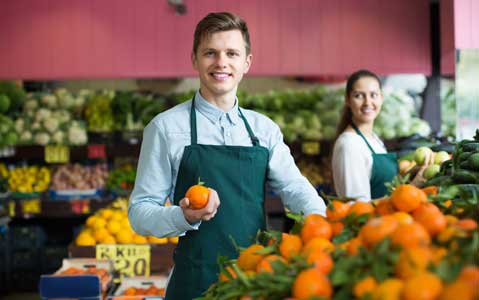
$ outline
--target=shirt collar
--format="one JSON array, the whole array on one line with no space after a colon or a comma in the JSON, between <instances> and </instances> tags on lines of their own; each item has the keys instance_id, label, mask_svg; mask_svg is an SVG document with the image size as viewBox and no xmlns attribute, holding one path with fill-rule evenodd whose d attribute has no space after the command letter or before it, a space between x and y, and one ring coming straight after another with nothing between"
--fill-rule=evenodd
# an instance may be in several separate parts
<instances>
[{"instance_id":1,"label":"shirt collar","mask_svg":"<svg viewBox=\"0 0 479 300\"><path fill-rule=\"evenodd\" d=\"M226 115L229 121L235 126L239 120L238 99L235 99L235 105L227 112L225 112L214 105L210 103L203 98L198 90L195 95L195 108L202 114L206 117L213 123L217 123L223 115Z\"/></svg>"}]
</instances>

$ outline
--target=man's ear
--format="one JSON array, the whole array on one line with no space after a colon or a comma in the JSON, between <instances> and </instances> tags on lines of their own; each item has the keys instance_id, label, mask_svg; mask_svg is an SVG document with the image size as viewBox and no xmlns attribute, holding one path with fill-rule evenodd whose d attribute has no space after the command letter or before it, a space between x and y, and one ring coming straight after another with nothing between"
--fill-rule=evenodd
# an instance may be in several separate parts
<instances>
[{"instance_id":1,"label":"man's ear","mask_svg":"<svg viewBox=\"0 0 479 300\"><path fill-rule=\"evenodd\" d=\"M246 66L244 74L248 73L249 69L250 69L253 57L253 55L252 54L248 54L246 57L246 61L245 62Z\"/></svg>"},{"instance_id":2,"label":"man's ear","mask_svg":"<svg viewBox=\"0 0 479 300\"><path fill-rule=\"evenodd\" d=\"M192 52L191 55L191 59L193 68L196 70L197 70L197 65L196 56L194 52Z\"/></svg>"}]
</instances>

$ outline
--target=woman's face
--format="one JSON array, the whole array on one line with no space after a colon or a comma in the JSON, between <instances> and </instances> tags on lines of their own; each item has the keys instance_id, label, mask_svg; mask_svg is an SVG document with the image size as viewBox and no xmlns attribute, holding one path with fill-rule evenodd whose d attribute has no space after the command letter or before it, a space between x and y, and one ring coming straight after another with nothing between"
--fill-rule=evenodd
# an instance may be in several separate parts
<instances>
[{"instance_id":1,"label":"woman's face","mask_svg":"<svg viewBox=\"0 0 479 300\"><path fill-rule=\"evenodd\" d=\"M351 91L346 99L346 105L350 107L352 114L353 121L356 125L365 124L372 124L380 112L383 101L382 93L379 82L373 77L362 77L355 82Z\"/></svg>"}]
</instances>

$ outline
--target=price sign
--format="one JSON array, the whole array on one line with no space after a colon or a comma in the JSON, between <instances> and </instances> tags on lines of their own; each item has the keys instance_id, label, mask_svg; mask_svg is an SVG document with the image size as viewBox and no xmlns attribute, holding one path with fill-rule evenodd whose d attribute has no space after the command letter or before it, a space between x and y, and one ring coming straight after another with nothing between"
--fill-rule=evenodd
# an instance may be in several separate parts
<instances>
[{"instance_id":1,"label":"price sign","mask_svg":"<svg viewBox=\"0 0 479 300\"><path fill-rule=\"evenodd\" d=\"M91 144L89 145L88 146L88 158L91 159L102 159L106 158L106 154L105 145L103 144Z\"/></svg>"},{"instance_id":2,"label":"price sign","mask_svg":"<svg viewBox=\"0 0 479 300\"><path fill-rule=\"evenodd\" d=\"M317 141L312 141L308 142L303 142L302 145L302 151L304 154L311 155L318 155L320 152L320 143Z\"/></svg>"},{"instance_id":3,"label":"price sign","mask_svg":"<svg viewBox=\"0 0 479 300\"><path fill-rule=\"evenodd\" d=\"M114 269L119 272L121 278L125 276L131 277L134 276L150 276L150 262L151 252L150 245L113 245L101 244L96 246L96 259L110 259L114 261Z\"/></svg>"},{"instance_id":4,"label":"price sign","mask_svg":"<svg viewBox=\"0 0 479 300\"><path fill-rule=\"evenodd\" d=\"M37 214L41 213L41 204L39 199L37 198L33 198L35 199L26 199L22 200L21 205L23 215L24 214Z\"/></svg>"},{"instance_id":5,"label":"price sign","mask_svg":"<svg viewBox=\"0 0 479 300\"><path fill-rule=\"evenodd\" d=\"M70 150L68 146L51 145L47 145L46 147L45 145L45 162L50 163L66 163L70 161Z\"/></svg>"},{"instance_id":6,"label":"price sign","mask_svg":"<svg viewBox=\"0 0 479 300\"><path fill-rule=\"evenodd\" d=\"M85 214L90 213L90 200L88 199L83 199L81 200L71 200L70 203L72 212L76 214Z\"/></svg>"}]
</instances>

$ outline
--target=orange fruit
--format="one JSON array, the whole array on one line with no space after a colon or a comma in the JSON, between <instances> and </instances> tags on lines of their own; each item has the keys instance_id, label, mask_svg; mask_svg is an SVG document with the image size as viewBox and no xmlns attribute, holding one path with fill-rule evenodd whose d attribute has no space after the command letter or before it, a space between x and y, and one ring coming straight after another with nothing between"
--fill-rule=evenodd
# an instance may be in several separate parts
<instances>
[{"instance_id":1,"label":"orange fruit","mask_svg":"<svg viewBox=\"0 0 479 300\"><path fill-rule=\"evenodd\" d=\"M328 240L332 238L333 232L333 228L332 230L331 225L323 216L316 214L312 214L305 217L304 219L304 223L301 229L301 238L305 244L311 240L316 237L320 237L324 238Z\"/></svg>"},{"instance_id":2,"label":"orange fruit","mask_svg":"<svg viewBox=\"0 0 479 300\"><path fill-rule=\"evenodd\" d=\"M457 280L445 286L441 293L439 297L439 300L459 300L457 299L466 300L473 300L473 291L469 285L465 282L460 280ZM475 289L478 290L479 286L476 286Z\"/></svg>"},{"instance_id":3,"label":"orange fruit","mask_svg":"<svg viewBox=\"0 0 479 300\"><path fill-rule=\"evenodd\" d=\"M357 201L353 204L352 204L348 212L348 215L353 215L353 214L357 217L364 214L373 214L374 212L374 208L372 204L364 202L358 201Z\"/></svg>"},{"instance_id":4,"label":"orange fruit","mask_svg":"<svg viewBox=\"0 0 479 300\"><path fill-rule=\"evenodd\" d=\"M298 255L302 247L302 241L300 237L296 235L286 234L288 233L282 233L282 239L279 245L279 251L283 258L284 257L286 260L290 260L293 255Z\"/></svg>"},{"instance_id":5,"label":"orange fruit","mask_svg":"<svg viewBox=\"0 0 479 300\"><path fill-rule=\"evenodd\" d=\"M379 284L374 293L374 295L373 299L378 300L400 300L401 298L401 294L403 287L404 284L402 280L394 278L390 278L385 280Z\"/></svg>"},{"instance_id":6,"label":"orange fruit","mask_svg":"<svg viewBox=\"0 0 479 300\"><path fill-rule=\"evenodd\" d=\"M420 224L416 222L413 222L409 224L399 224L396 230L392 234L391 236L392 240L392 244L399 245L403 248L410 248L420 246L427 246L431 243L431 239L426 229Z\"/></svg>"},{"instance_id":7,"label":"orange fruit","mask_svg":"<svg viewBox=\"0 0 479 300\"><path fill-rule=\"evenodd\" d=\"M236 278L237 276L236 272L234 270L231 266L227 266L225 269L231 276L232 278ZM220 272L219 277L219 281L222 282L230 280L230 279L227 275L222 272Z\"/></svg>"},{"instance_id":8,"label":"orange fruit","mask_svg":"<svg viewBox=\"0 0 479 300\"><path fill-rule=\"evenodd\" d=\"M371 276L369 276L355 283L353 287L353 294L358 298L362 298L371 297L375 291L377 287L377 281Z\"/></svg>"},{"instance_id":9,"label":"orange fruit","mask_svg":"<svg viewBox=\"0 0 479 300\"><path fill-rule=\"evenodd\" d=\"M311 239L309 242L305 244L301 251L301 254L305 257L306 257L312 252L319 252L332 253L335 249L335 248L334 244L330 241L326 239L319 237L318 237Z\"/></svg>"},{"instance_id":10,"label":"orange fruit","mask_svg":"<svg viewBox=\"0 0 479 300\"><path fill-rule=\"evenodd\" d=\"M255 252L264 248L262 245L257 244L253 244L248 247L242 251L241 252L237 260L237 263L238 267L245 271L251 270L252 271L256 270L256 267L258 263L262 260L263 256L264 255L258 254Z\"/></svg>"},{"instance_id":11,"label":"orange fruit","mask_svg":"<svg viewBox=\"0 0 479 300\"><path fill-rule=\"evenodd\" d=\"M461 229L468 231L476 230L478 226L477 222L473 219L461 219L454 223L454 226Z\"/></svg>"},{"instance_id":12,"label":"orange fruit","mask_svg":"<svg viewBox=\"0 0 479 300\"><path fill-rule=\"evenodd\" d=\"M388 215L393 213L396 211L392 203L389 198L385 198L378 201L375 207L375 213L381 215Z\"/></svg>"},{"instance_id":13,"label":"orange fruit","mask_svg":"<svg viewBox=\"0 0 479 300\"><path fill-rule=\"evenodd\" d=\"M465 282L472 288L474 299L479 299L479 267L477 266L472 265L468 265L463 267L457 279Z\"/></svg>"},{"instance_id":14,"label":"orange fruit","mask_svg":"<svg viewBox=\"0 0 479 300\"><path fill-rule=\"evenodd\" d=\"M364 246L362 240L358 237L352 238L354 239L349 240L347 247L347 252L351 255L355 255L358 253L359 249L360 246Z\"/></svg>"},{"instance_id":15,"label":"orange fruit","mask_svg":"<svg viewBox=\"0 0 479 300\"><path fill-rule=\"evenodd\" d=\"M348 213L350 206L349 204L337 200L333 200L328 206L326 212L327 217L329 221L338 221L345 217Z\"/></svg>"},{"instance_id":16,"label":"orange fruit","mask_svg":"<svg viewBox=\"0 0 479 300\"><path fill-rule=\"evenodd\" d=\"M422 188L422 191L426 193L427 196L432 195L437 195L438 191L438 187L436 186L430 186Z\"/></svg>"},{"instance_id":17,"label":"orange fruit","mask_svg":"<svg viewBox=\"0 0 479 300\"><path fill-rule=\"evenodd\" d=\"M209 196L209 189L201 184L194 185L189 188L186 193L185 197L189 199L189 207L193 209L199 209L203 208L207 205Z\"/></svg>"},{"instance_id":18,"label":"orange fruit","mask_svg":"<svg viewBox=\"0 0 479 300\"><path fill-rule=\"evenodd\" d=\"M428 266L432 259L432 253L430 249L426 247L415 247L411 248L403 249L400 253L399 258L396 264L395 269L395 273L397 277L404 279L412 277L426 270Z\"/></svg>"},{"instance_id":19,"label":"orange fruit","mask_svg":"<svg viewBox=\"0 0 479 300\"><path fill-rule=\"evenodd\" d=\"M332 235L335 236L339 234L341 232L345 225L342 222L338 221L333 221L335 222L331 222L332 231Z\"/></svg>"},{"instance_id":20,"label":"orange fruit","mask_svg":"<svg viewBox=\"0 0 479 300\"><path fill-rule=\"evenodd\" d=\"M319 299L329 299L332 294L332 287L330 282L324 274L322 274L315 269L307 269L300 272L294 281L292 289L292 295L295 300L304 300L311 299L315 297Z\"/></svg>"},{"instance_id":21,"label":"orange fruit","mask_svg":"<svg viewBox=\"0 0 479 300\"><path fill-rule=\"evenodd\" d=\"M394 212L391 216L398 220L399 224L404 224L411 223L414 221L413 217L409 214L405 212L397 211L399 212Z\"/></svg>"},{"instance_id":22,"label":"orange fruit","mask_svg":"<svg viewBox=\"0 0 479 300\"><path fill-rule=\"evenodd\" d=\"M408 184L404 184L399 186L392 192L391 197L391 201L396 209L400 211L410 212L419 207L421 203L427 202L427 198L426 194L422 190L418 188L413 185Z\"/></svg>"},{"instance_id":23,"label":"orange fruit","mask_svg":"<svg viewBox=\"0 0 479 300\"><path fill-rule=\"evenodd\" d=\"M404 284L402 296L402 300L435 300L440 295L443 285L441 280L435 274L428 272L423 272L418 274L411 278L406 280Z\"/></svg>"},{"instance_id":24,"label":"orange fruit","mask_svg":"<svg viewBox=\"0 0 479 300\"><path fill-rule=\"evenodd\" d=\"M398 221L394 217L390 216L382 216L382 217L370 219L360 230L359 235L363 243L366 247L370 247L380 241L389 236L395 231L398 226Z\"/></svg>"},{"instance_id":25,"label":"orange fruit","mask_svg":"<svg viewBox=\"0 0 479 300\"><path fill-rule=\"evenodd\" d=\"M278 255L270 254L272 255L268 255L260 260L256 267L256 269L257 273L266 272L273 273L273 271L274 271L272 266L271 263L275 261L280 261L284 263L286 263L285 259L282 257Z\"/></svg>"},{"instance_id":26,"label":"orange fruit","mask_svg":"<svg viewBox=\"0 0 479 300\"><path fill-rule=\"evenodd\" d=\"M413 218L425 228L431 236L434 236L441 232L445 229L447 224L447 220L438 207L431 203L422 203L418 208L414 210L412 214Z\"/></svg>"},{"instance_id":27,"label":"orange fruit","mask_svg":"<svg viewBox=\"0 0 479 300\"><path fill-rule=\"evenodd\" d=\"M307 256L306 260L308 263L313 264L314 268L316 269L320 272L326 275L330 273L333 268L334 263L330 255L326 253L322 252L312 252Z\"/></svg>"}]
</instances>

